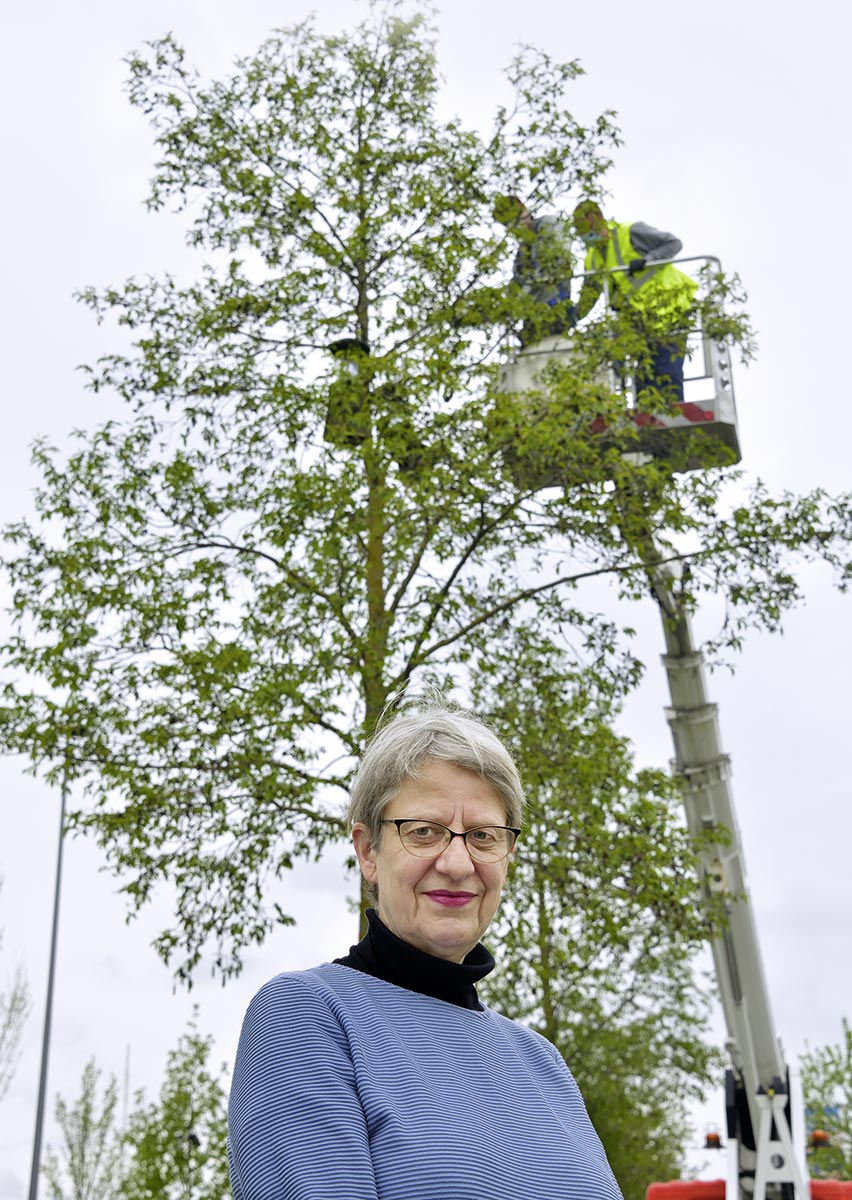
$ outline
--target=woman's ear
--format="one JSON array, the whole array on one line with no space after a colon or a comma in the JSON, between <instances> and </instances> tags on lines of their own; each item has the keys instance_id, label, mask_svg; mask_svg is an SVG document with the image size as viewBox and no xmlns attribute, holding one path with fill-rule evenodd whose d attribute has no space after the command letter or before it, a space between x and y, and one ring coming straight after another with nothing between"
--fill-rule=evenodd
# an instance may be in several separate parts
<instances>
[{"instance_id":1,"label":"woman's ear","mask_svg":"<svg viewBox=\"0 0 852 1200\"><path fill-rule=\"evenodd\" d=\"M368 883L375 884L377 877L377 869L375 859L376 849L366 825L359 822L354 825L352 832L353 843L362 874Z\"/></svg>"}]
</instances>

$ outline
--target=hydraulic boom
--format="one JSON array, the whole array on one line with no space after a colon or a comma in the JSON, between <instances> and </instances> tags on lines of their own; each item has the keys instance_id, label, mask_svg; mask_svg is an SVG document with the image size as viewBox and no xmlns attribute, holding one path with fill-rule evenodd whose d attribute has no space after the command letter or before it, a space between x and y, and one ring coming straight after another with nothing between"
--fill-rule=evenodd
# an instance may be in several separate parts
<instances>
[{"instance_id":1,"label":"hydraulic boom","mask_svg":"<svg viewBox=\"0 0 852 1200\"><path fill-rule=\"evenodd\" d=\"M726 1074L726 1101L730 1163L725 1200L810 1200L804 1156L801 1104L791 1095L789 1071L775 1031L747 883L741 840L732 798L730 760L721 748L716 705L708 702L702 653L694 645L688 615L676 601L674 572L648 556L646 564L663 620L666 648L664 659L672 705L666 710L675 748L675 770L682 783L688 827L700 846L700 886L708 902L718 897L724 905L725 927L712 941L712 952L726 1022L731 1065Z\"/></svg>"}]
</instances>

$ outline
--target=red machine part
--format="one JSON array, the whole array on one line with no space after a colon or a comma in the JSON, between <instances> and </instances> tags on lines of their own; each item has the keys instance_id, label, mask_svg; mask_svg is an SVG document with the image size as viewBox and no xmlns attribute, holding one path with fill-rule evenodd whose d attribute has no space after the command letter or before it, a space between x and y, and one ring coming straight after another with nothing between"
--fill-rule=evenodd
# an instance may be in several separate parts
<instances>
[{"instance_id":1,"label":"red machine part","mask_svg":"<svg viewBox=\"0 0 852 1200\"><path fill-rule=\"evenodd\" d=\"M682 1181L652 1184L646 1191L646 1200L725 1200L726 1192L725 1180L712 1181ZM852 1200L852 1181L820 1180L810 1180L811 1200Z\"/></svg>"},{"instance_id":2,"label":"red machine part","mask_svg":"<svg viewBox=\"0 0 852 1200\"><path fill-rule=\"evenodd\" d=\"M646 1192L646 1200L725 1200L726 1188L725 1180L715 1180L711 1181L681 1181L662 1183L656 1183L649 1186Z\"/></svg>"}]
</instances>

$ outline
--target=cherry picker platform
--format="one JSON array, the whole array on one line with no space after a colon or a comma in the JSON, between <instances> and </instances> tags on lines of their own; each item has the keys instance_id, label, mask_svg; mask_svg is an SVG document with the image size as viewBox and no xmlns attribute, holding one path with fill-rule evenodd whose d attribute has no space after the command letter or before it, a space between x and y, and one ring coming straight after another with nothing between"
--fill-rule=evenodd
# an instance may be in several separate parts
<instances>
[{"instance_id":1,"label":"cherry picker platform","mask_svg":"<svg viewBox=\"0 0 852 1200\"><path fill-rule=\"evenodd\" d=\"M686 337L686 365L683 401L670 405L651 404L638 393L629 363L603 368L590 386L589 403L583 418L586 432L600 436L602 444L622 444L625 450L675 462L678 471L734 464L741 459L729 345L704 330L697 313ZM582 358L584 333L582 324L561 336L548 337L519 351L500 369L498 390L516 399L524 421L534 431L537 424L545 421L559 427L559 400L552 392L551 380L563 372L569 374ZM574 485L577 481L575 464L561 456L554 438L551 453L534 438L532 449L511 447L506 461L517 485L531 489ZM595 411L595 390L599 389L621 397L621 411L617 420ZM721 264L712 255L673 259L672 264L706 267L721 274Z\"/></svg>"}]
</instances>

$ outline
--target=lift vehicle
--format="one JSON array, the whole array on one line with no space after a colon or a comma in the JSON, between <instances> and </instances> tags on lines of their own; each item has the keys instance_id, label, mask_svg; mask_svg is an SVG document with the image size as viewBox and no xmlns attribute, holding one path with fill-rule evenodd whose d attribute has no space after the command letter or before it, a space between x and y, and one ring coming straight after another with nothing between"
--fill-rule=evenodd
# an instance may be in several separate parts
<instances>
[{"instance_id":1,"label":"lift vehicle","mask_svg":"<svg viewBox=\"0 0 852 1200\"><path fill-rule=\"evenodd\" d=\"M650 1200L852 1200L852 1183L808 1179L803 1104L776 1033L747 883L742 844L733 802L730 759L722 750L716 705L708 699L702 653L694 642L688 614L677 600L677 566L661 562L650 532L639 549L662 619L665 642L664 664L672 703L666 712L674 743L674 770L682 785L688 829L699 842L700 895L715 912L721 901L726 919L711 944L727 1033L728 1066L725 1083L728 1161L727 1178L715 1181L687 1181L653 1184L646 1194ZM663 459L675 448L689 447L697 437L714 440L732 462L740 458L729 348L707 338L699 327L691 336L693 354L687 360L685 403L675 412L644 414L628 383L624 390L627 418L637 424L631 454ZM514 395L534 423L547 396L547 364L570 362L581 327L567 336L526 348L501 371L501 388ZM539 453L534 465L513 460L509 469L535 476L534 487L570 486L578 481L566 476L559 460ZM687 452L679 455L677 471L707 466L707 458Z\"/></svg>"},{"instance_id":2,"label":"lift vehicle","mask_svg":"<svg viewBox=\"0 0 852 1200\"><path fill-rule=\"evenodd\" d=\"M775 1029L747 882L742 845L732 796L730 758L721 750L717 706L708 700L701 650L694 644L688 615L677 605L672 588L674 573L670 566L655 565L650 551L646 564L662 617L666 649L663 659L672 703L666 713L675 746L674 771L681 781L688 826L694 837L720 830L721 837L699 851L700 888L705 899L723 898L726 924L711 946L727 1032L726 1046L730 1059L725 1079L728 1164L726 1180L652 1184L646 1200L847 1200L852 1200L852 1182L808 1179L804 1109L796 1078L791 1072Z\"/></svg>"}]
</instances>

